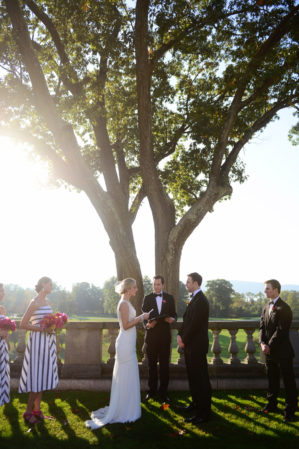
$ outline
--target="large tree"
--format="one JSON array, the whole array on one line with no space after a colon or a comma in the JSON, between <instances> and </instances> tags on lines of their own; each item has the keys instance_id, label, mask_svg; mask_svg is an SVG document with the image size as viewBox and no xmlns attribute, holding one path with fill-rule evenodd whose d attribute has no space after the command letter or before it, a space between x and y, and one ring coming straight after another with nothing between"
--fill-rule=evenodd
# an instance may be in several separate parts
<instances>
[{"instance_id":1,"label":"large tree","mask_svg":"<svg viewBox=\"0 0 299 449\"><path fill-rule=\"evenodd\" d=\"M6 71L1 80L2 131L32 145L50 163L55 178L84 191L94 206L107 231L116 261L118 278L133 276L141 283L142 279L140 265L136 255L132 224L143 200L147 196L152 211L155 230L156 272L165 275L167 290L176 294L178 290L179 268L182 249L187 239L216 202L231 195L234 182L244 182L244 166L238 155L245 144L275 118L281 109L296 106L298 99L296 66L298 57L298 32L296 28L298 10L293 1L254 0L250 1L196 0L177 1L137 0L136 5L118 0L96 0L32 1L4 0L1 10L1 66ZM143 292L139 289L139 302Z\"/></svg>"},{"instance_id":2,"label":"large tree","mask_svg":"<svg viewBox=\"0 0 299 449\"><path fill-rule=\"evenodd\" d=\"M211 280L206 283L206 295L209 301L210 307L210 313L212 316L217 318L222 317L229 317L231 305L233 301L234 290L232 285L229 281L222 279L217 279L215 280Z\"/></svg>"}]
</instances>

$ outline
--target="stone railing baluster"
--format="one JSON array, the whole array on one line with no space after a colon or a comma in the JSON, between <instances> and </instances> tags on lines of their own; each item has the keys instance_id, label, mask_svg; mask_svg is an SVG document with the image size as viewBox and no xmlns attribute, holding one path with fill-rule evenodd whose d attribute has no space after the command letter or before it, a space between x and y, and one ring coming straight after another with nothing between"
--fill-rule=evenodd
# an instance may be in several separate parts
<instances>
[{"instance_id":1,"label":"stone railing baluster","mask_svg":"<svg viewBox=\"0 0 299 449\"><path fill-rule=\"evenodd\" d=\"M229 347L228 349L231 355L230 362L231 365L238 365L241 363L239 358L237 356L239 349L236 340L236 335L238 331L238 329L229 329L229 331L231 338L230 342Z\"/></svg>"},{"instance_id":2,"label":"stone railing baluster","mask_svg":"<svg viewBox=\"0 0 299 449\"><path fill-rule=\"evenodd\" d=\"M58 332L58 334L56 334L56 346L57 358L58 372L60 376L61 374L62 369L62 365L63 365L60 357L61 347L61 336Z\"/></svg>"},{"instance_id":3,"label":"stone railing baluster","mask_svg":"<svg viewBox=\"0 0 299 449\"><path fill-rule=\"evenodd\" d=\"M177 346L177 350L179 354L179 357L177 363L180 366L184 366L185 368L185 360L184 353L184 349L180 348L182 347Z\"/></svg>"},{"instance_id":4,"label":"stone railing baluster","mask_svg":"<svg viewBox=\"0 0 299 449\"><path fill-rule=\"evenodd\" d=\"M110 342L108 350L108 352L110 356L109 360L107 362L108 365L114 365L116 349L115 348L115 344L118 333L118 330L116 329L110 328L109 330Z\"/></svg>"},{"instance_id":5,"label":"stone railing baluster","mask_svg":"<svg viewBox=\"0 0 299 449\"><path fill-rule=\"evenodd\" d=\"M111 379L115 356L115 349L116 339L119 329L119 325L117 321L97 322L82 322L69 322L66 327L66 332L57 337L57 350L59 362L61 369L61 377L64 381L68 379L103 380L103 385L108 386ZM233 388L241 383L246 384L245 379L253 381L258 378L260 383L266 381L263 366L264 361L263 356L259 357L258 350L254 341L254 332L259 328L259 321L212 321L208 324L214 338L210 338L212 357L209 364L209 368L212 382L216 383L216 388L220 388L228 382ZM13 337L16 345L11 353L11 376L13 388L17 388L25 350L26 330L18 329ZM176 381L180 382L179 388L182 388L182 382L187 381L184 353L183 349L177 348L178 358L170 366L170 380L173 386ZM297 378L299 373L299 321L293 320L290 334L295 353L294 366ZM224 348L221 338L224 330L228 330L230 337L229 349L230 358L227 362L222 359ZM147 367L148 363L144 345L143 349L143 357L139 365L141 379L146 379L148 375ZM238 336L242 342L241 333L245 332L246 338L244 360L240 361L239 350L237 342ZM181 326L180 321L172 324L173 338L176 338L177 331ZM104 360L107 360L106 353L108 347L108 362L103 362L103 348L105 348ZM60 349L64 347L65 341L65 353ZM103 344L103 334L105 330L105 336Z\"/></svg>"},{"instance_id":6,"label":"stone railing baluster","mask_svg":"<svg viewBox=\"0 0 299 449\"><path fill-rule=\"evenodd\" d=\"M212 353L213 353L212 364L217 366L222 365L223 365L223 361L220 355L222 351L222 350L219 339L219 335L221 331L221 328L220 330L216 329L212 329L213 337L213 341L211 349Z\"/></svg>"},{"instance_id":7,"label":"stone railing baluster","mask_svg":"<svg viewBox=\"0 0 299 449\"><path fill-rule=\"evenodd\" d=\"M246 334L247 336L247 340L245 346L245 350L248 355L247 356L245 360L246 363L252 365L257 364L257 361L254 355L254 354L256 351L256 349L253 340L253 334L255 330L256 329L245 329Z\"/></svg>"},{"instance_id":8,"label":"stone railing baluster","mask_svg":"<svg viewBox=\"0 0 299 449\"><path fill-rule=\"evenodd\" d=\"M142 351L143 355L141 363L143 364L141 365L147 368L148 366L148 359L146 351L146 343L144 342L142 347Z\"/></svg>"},{"instance_id":9,"label":"stone railing baluster","mask_svg":"<svg viewBox=\"0 0 299 449\"><path fill-rule=\"evenodd\" d=\"M22 367L23 361L26 345L25 338L26 340L26 330L24 329L17 329L18 337L18 342L16 346L17 356L14 361L11 365L11 376L18 377L20 376Z\"/></svg>"}]
</instances>

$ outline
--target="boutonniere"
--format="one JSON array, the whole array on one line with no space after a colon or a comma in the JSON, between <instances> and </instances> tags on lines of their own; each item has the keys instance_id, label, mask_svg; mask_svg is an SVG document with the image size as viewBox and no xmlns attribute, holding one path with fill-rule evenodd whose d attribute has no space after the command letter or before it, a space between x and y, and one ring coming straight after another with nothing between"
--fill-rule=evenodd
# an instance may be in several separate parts
<instances>
[{"instance_id":1,"label":"boutonniere","mask_svg":"<svg viewBox=\"0 0 299 449\"><path fill-rule=\"evenodd\" d=\"M166 300L162 300L162 303L166 303Z\"/></svg>"}]
</instances>

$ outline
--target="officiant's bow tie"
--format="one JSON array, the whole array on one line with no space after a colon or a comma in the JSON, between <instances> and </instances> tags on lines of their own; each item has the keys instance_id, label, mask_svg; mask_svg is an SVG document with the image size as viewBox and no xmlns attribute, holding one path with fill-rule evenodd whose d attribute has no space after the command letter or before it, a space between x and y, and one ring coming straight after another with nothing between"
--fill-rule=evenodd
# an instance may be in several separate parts
<instances>
[{"instance_id":1,"label":"officiant's bow tie","mask_svg":"<svg viewBox=\"0 0 299 449\"><path fill-rule=\"evenodd\" d=\"M269 304L270 305L274 305L274 301L270 301Z\"/></svg>"},{"instance_id":2,"label":"officiant's bow tie","mask_svg":"<svg viewBox=\"0 0 299 449\"><path fill-rule=\"evenodd\" d=\"M157 297L162 297L162 292L158 294L156 293L154 293L154 296Z\"/></svg>"}]
</instances>

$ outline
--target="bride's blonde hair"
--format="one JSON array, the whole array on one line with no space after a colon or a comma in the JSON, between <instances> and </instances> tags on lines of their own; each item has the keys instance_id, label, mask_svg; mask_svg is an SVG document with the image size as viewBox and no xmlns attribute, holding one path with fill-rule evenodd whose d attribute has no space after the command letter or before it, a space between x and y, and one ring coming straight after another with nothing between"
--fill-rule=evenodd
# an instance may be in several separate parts
<instances>
[{"instance_id":1,"label":"bride's blonde hair","mask_svg":"<svg viewBox=\"0 0 299 449\"><path fill-rule=\"evenodd\" d=\"M118 283L115 288L115 291L120 294L120 295L125 293L134 285L136 285L136 280L132 278L127 278L119 282Z\"/></svg>"}]
</instances>

